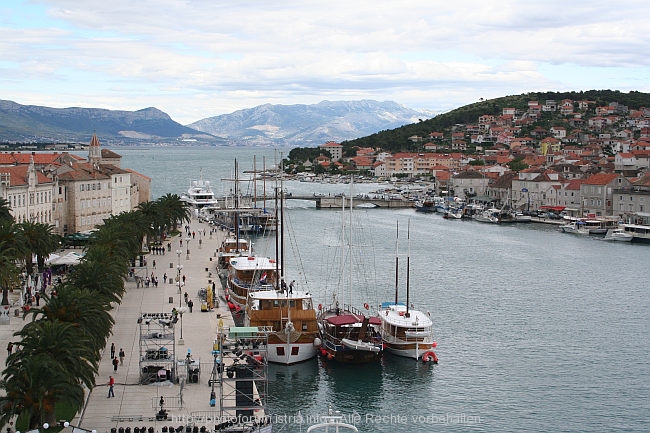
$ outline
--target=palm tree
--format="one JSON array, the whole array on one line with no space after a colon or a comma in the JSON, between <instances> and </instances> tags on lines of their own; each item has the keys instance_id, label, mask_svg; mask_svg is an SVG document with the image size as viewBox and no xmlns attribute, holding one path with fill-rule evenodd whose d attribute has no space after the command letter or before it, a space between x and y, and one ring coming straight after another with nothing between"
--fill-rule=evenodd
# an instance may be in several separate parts
<instances>
[{"instance_id":1,"label":"palm tree","mask_svg":"<svg viewBox=\"0 0 650 433\"><path fill-rule=\"evenodd\" d=\"M87 251L81 263L75 266L68 278L69 284L75 287L86 289L106 303L115 302L119 303L124 293L124 281L128 268L128 262L126 257L111 255L108 249L102 248L92 248Z\"/></svg>"},{"instance_id":2,"label":"palm tree","mask_svg":"<svg viewBox=\"0 0 650 433\"><path fill-rule=\"evenodd\" d=\"M79 408L83 405L84 392L82 387L68 372L64 371L54 358L47 353L42 353L31 357L21 356L12 355L12 361L7 366L0 381L0 388L4 391L0 397L0 425L5 426L15 415L21 415L27 417L29 429L35 429L47 422L53 425L56 421L55 406L58 401L67 401L74 407Z\"/></svg>"},{"instance_id":3,"label":"palm tree","mask_svg":"<svg viewBox=\"0 0 650 433\"><path fill-rule=\"evenodd\" d=\"M88 289L75 287L66 281L57 287L57 296L51 297L43 295L43 307L32 307L26 315L32 317L32 321L39 320L45 320L71 323L83 331L91 341L96 358L100 357L100 351L105 345L115 321L110 313L111 308L110 304L104 302Z\"/></svg>"},{"instance_id":4,"label":"palm tree","mask_svg":"<svg viewBox=\"0 0 650 433\"><path fill-rule=\"evenodd\" d=\"M23 256L23 244L21 241L21 235L15 223L11 219L0 220L0 287L2 287L2 299L0 305L9 305L8 296L9 289L16 286L18 282L19 269L16 265L16 261Z\"/></svg>"},{"instance_id":5,"label":"palm tree","mask_svg":"<svg viewBox=\"0 0 650 433\"><path fill-rule=\"evenodd\" d=\"M37 256L38 271L42 272L46 258L60 246L60 237L54 233L54 226L42 223L37 223L30 221L25 221L17 225L21 233L21 238L23 245L25 265L26 271L28 275L33 275L33 266L32 257Z\"/></svg>"},{"instance_id":6,"label":"palm tree","mask_svg":"<svg viewBox=\"0 0 650 433\"><path fill-rule=\"evenodd\" d=\"M11 208L9 201L3 198L0 198L0 220L11 220L13 221L14 219L10 212Z\"/></svg>"}]
</instances>

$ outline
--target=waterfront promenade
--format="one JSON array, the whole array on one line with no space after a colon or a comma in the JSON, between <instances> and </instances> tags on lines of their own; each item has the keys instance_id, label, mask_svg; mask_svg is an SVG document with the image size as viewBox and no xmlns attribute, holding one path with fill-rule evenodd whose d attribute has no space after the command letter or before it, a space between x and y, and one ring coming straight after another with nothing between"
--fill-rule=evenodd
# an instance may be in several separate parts
<instances>
[{"instance_id":1,"label":"waterfront promenade","mask_svg":"<svg viewBox=\"0 0 650 433\"><path fill-rule=\"evenodd\" d=\"M223 292L215 269L217 261L215 254L226 233L218 230L210 236L210 226L193 219L189 225L196 235L189 243L189 260L187 254L188 246L184 231L182 248L179 235L171 238L171 251L165 251L164 255L146 255L147 266L136 269L136 273L142 276L154 274L159 280L158 287L137 285L134 278L128 278L122 304L114 306L112 313L116 323L112 330L113 334L104 350L96 382L96 387L88 393L85 408L69 423L85 430L110 433L112 428L153 428L155 433L160 433L163 427L187 425L186 419L193 413L219 414L219 400L214 407L210 407L210 396L212 387L208 384L214 360L212 352L220 317L224 327L234 326L230 312L221 297ZM189 349L193 360L200 362L200 378L196 384L185 381L183 386L171 381L157 382L145 385L140 385L140 325L137 320L144 313L171 313L173 307L185 306L183 295L186 291L194 304L193 312L186 311L182 317L182 331L183 341L179 342L181 331L181 320L175 326L176 359L184 359ZM207 312L201 312L201 302L198 296L199 289L207 287L214 280L219 306ZM13 307L10 324L0 326L0 335L3 341L11 341L12 334L24 325L22 317L13 317ZM116 357L121 349L125 351L124 365L119 365L116 373L110 357L110 344L115 343ZM156 421L155 416L160 409L159 402L163 396L169 420ZM180 293L175 279L179 262L183 267L180 275L185 275L185 285ZM115 377L114 398L107 398L109 376ZM212 430L216 424L215 423L195 424ZM3 366L8 353L5 349L0 357ZM168 276L167 283L162 282L165 272ZM214 388L218 399L218 383ZM198 233L205 230L205 235Z\"/></svg>"}]
</instances>

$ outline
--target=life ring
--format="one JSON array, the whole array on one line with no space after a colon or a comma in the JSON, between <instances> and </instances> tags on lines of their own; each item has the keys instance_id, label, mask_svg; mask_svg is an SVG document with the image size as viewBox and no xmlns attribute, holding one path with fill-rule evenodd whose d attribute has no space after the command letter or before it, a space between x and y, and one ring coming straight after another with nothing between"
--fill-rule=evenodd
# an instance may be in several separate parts
<instances>
[{"instance_id":1,"label":"life ring","mask_svg":"<svg viewBox=\"0 0 650 433\"><path fill-rule=\"evenodd\" d=\"M369 307L368 303L365 303L363 304L365 309L368 310L369 308Z\"/></svg>"},{"instance_id":2,"label":"life ring","mask_svg":"<svg viewBox=\"0 0 650 433\"><path fill-rule=\"evenodd\" d=\"M400 311L399 314L399 316L404 316L405 314L405 312L404 311Z\"/></svg>"},{"instance_id":3,"label":"life ring","mask_svg":"<svg viewBox=\"0 0 650 433\"><path fill-rule=\"evenodd\" d=\"M318 309L319 311L322 310L323 306L322 308L322 304L318 304Z\"/></svg>"},{"instance_id":4,"label":"life ring","mask_svg":"<svg viewBox=\"0 0 650 433\"><path fill-rule=\"evenodd\" d=\"M428 351L423 354L422 359L423 362L432 362L437 364L438 362L438 358L434 351Z\"/></svg>"}]
</instances>

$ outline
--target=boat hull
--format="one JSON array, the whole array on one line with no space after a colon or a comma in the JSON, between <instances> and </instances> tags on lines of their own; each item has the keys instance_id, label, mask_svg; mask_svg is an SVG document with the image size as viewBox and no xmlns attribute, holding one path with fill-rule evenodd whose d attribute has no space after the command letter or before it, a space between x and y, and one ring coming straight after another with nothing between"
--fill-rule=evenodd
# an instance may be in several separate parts
<instances>
[{"instance_id":1,"label":"boat hull","mask_svg":"<svg viewBox=\"0 0 650 433\"><path fill-rule=\"evenodd\" d=\"M317 354L318 349L313 342L307 342L305 343L268 343L268 361L272 363L279 364L290 365L303 362L314 358Z\"/></svg>"}]
</instances>

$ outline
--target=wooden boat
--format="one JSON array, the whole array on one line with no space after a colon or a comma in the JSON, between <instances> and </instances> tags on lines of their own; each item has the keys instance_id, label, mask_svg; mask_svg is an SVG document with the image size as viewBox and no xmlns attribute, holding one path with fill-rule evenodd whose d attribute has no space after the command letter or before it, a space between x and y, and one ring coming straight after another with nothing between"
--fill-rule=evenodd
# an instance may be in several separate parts
<instances>
[{"instance_id":1,"label":"wooden boat","mask_svg":"<svg viewBox=\"0 0 650 433\"><path fill-rule=\"evenodd\" d=\"M316 312L311 294L295 289L293 280L288 287L283 277L281 265L284 259L283 250L284 229L279 236L276 230L276 247L280 254L280 263L276 263L275 274L281 276L280 285L276 277L274 287L266 286L257 290L248 290L247 297L245 322L247 326L264 327L271 330L268 336L268 358L269 362L289 365L313 358L316 354L320 343ZM280 197L280 215L283 215L283 197Z\"/></svg>"},{"instance_id":2,"label":"wooden boat","mask_svg":"<svg viewBox=\"0 0 650 433\"><path fill-rule=\"evenodd\" d=\"M267 257L260 257L251 255L231 258L229 262L227 283L226 288L226 295L230 308L238 311L245 307L249 291L272 290L279 284L279 280L278 276L281 270L275 260Z\"/></svg>"},{"instance_id":3,"label":"wooden boat","mask_svg":"<svg viewBox=\"0 0 650 433\"><path fill-rule=\"evenodd\" d=\"M239 257L243 255L251 255L253 251L250 251L250 243L245 239L234 237L229 237L224 239L217 252L218 256L217 266L221 269L227 269L229 263L231 258Z\"/></svg>"},{"instance_id":4,"label":"wooden boat","mask_svg":"<svg viewBox=\"0 0 650 433\"><path fill-rule=\"evenodd\" d=\"M268 336L268 358L269 362L289 365L313 358L317 352L317 346L320 346L319 332L317 323L316 312L311 294L294 289L290 291L266 290L249 292L246 308L245 326L263 326L270 327L271 331Z\"/></svg>"},{"instance_id":5,"label":"wooden boat","mask_svg":"<svg viewBox=\"0 0 650 433\"><path fill-rule=\"evenodd\" d=\"M432 322L427 314L409 307L410 297L410 259L407 260L406 304L399 302L399 261L398 246L399 228L398 224L398 235L396 241L395 274L395 302L383 302L377 316L381 321L381 334L385 350L396 355L420 359L427 355L437 361L437 357L432 350L435 346L433 339Z\"/></svg>"},{"instance_id":6,"label":"wooden boat","mask_svg":"<svg viewBox=\"0 0 650 433\"><path fill-rule=\"evenodd\" d=\"M320 353L324 358L344 363L360 364L376 361L381 358L383 348L378 329L381 323L379 319L365 314L348 304L341 304L338 300L338 294L334 294L332 304L325 307L319 304L317 317L321 343ZM347 249L350 259L352 252L352 215L354 207L352 201L353 194L350 194L349 209L350 220ZM347 272L349 283L348 292L352 290L352 271L351 266L346 266L342 261L340 270L342 274ZM345 224L341 224L343 234L345 231ZM366 302L364 306L366 310L370 307ZM341 201L345 204L345 198Z\"/></svg>"}]
</instances>

